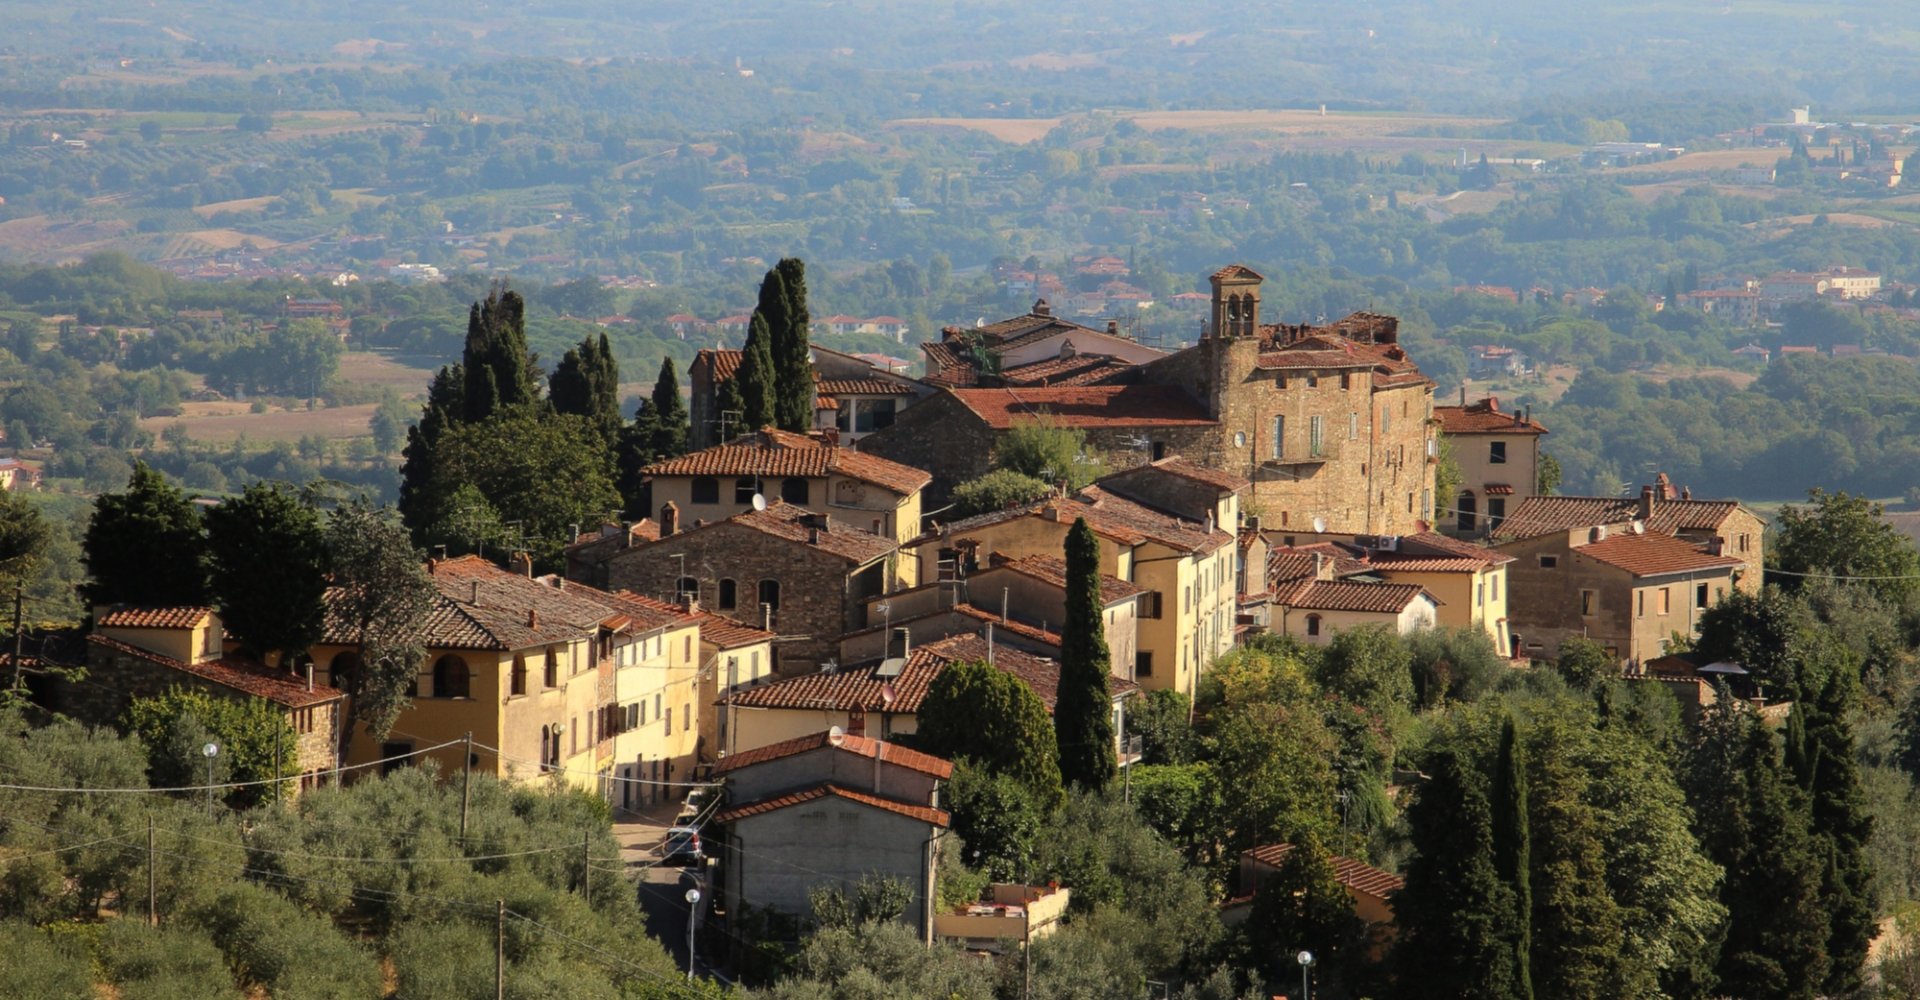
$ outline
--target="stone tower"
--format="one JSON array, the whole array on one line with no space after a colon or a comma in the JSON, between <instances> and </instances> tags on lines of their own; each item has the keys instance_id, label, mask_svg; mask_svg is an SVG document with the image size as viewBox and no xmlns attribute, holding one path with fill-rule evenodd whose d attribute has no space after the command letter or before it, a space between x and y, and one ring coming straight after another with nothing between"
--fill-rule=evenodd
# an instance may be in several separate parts
<instances>
[{"instance_id":1,"label":"stone tower","mask_svg":"<svg viewBox=\"0 0 1920 1000\"><path fill-rule=\"evenodd\" d=\"M1231 339L1257 336L1259 327L1260 286L1263 280L1261 275L1242 265L1234 264L1215 272L1210 278L1212 296L1209 337Z\"/></svg>"}]
</instances>

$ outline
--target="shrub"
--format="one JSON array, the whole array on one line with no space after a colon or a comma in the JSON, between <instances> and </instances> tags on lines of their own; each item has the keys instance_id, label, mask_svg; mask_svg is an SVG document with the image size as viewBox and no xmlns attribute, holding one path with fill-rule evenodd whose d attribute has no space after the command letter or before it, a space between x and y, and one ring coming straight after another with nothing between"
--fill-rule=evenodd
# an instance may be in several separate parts
<instances>
[{"instance_id":1,"label":"shrub","mask_svg":"<svg viewBox=\"0 0 1920 1000\"><path fill-rule=\"evenodd\" d=\"M948 516L954 520L999 510L1046 496L1053 489L1047 482L1013 469L999 469L959 485L953 491L953 507Z\"/></svg>"},{"instance_id":2,"label":"shrub","mask_svg":"<svg viewBox=\"0 0 1920 1000\"><path fill-rule=\"evenodd\" d=\"M276 1000L358 1000L382 994L382 977L371 953L340 935L330 920L306 911L268 889L248 883L227 885L209 904L190 915L193 923L206 929L241 979L264 987Z\"/></svg>"},{"instance_id":3,"label":"shrub","mask_svg":"<svg viewBox=\"0 0 1920 1000\"><path fill-rule=\"evenodd\" d=\"M83 950L70 942L56 940L44 932L22 922L9 920L0 923L0 954L6 957L0 964L0 1000L92 1000L96 995L92 985L90 964Z\"/></svg>"},{"instance_id":4,"label":"shrub","mask_svg":"<svg viewBox=\"0 0 1920 1000\"><path fill-rule=\"evenodd\" d=\"M99 947L99 960L122 1000L214 1000L237 997L239 992L219 950L204 933L181 927L155 928L137 920L125 919L105 924Z\"/></svg>"}]
</instances>

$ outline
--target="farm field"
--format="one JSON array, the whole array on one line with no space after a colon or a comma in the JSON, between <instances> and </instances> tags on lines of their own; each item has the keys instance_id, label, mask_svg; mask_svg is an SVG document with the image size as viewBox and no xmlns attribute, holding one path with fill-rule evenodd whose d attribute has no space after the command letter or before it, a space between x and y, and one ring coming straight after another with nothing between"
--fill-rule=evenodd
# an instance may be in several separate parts
<instances>
[{"instance_id":1,"label":"farm field","mask_svg":"<svg viewBox=\"0 0 1920 1000\"><path fill-rule=\"evenodd\" d=\"M1315 110L1196 110L1099 112L1102 116L1124 119L1150 131L1175 130L1217 132L1247 132L1340 139L1389 136L1438 127L1472 129L1498 124L1500 119L1390 112L1378 113L1330 112L1324 115ZM1068 118L906 118L888 123L896 127L959 128L982 132L1005 143L1022 144L1037 142Z\"/></svg>"},{"instance_id":2,"label":"farm field","mask_svg":"<svg viewBox=\"0 0 1920 1000\"><path fill-rule=\"evenodd\" d=\"M181 416L146 418L139 422L142 429L157 435L175 425L183 426L190 440L208 443L228 443L243 437L251 442L296 441L304 437L315 436L325 439L341 439L365 436L369 433L369 423L377 407L373 404L321 408L310 411L300 408L289 410L275 408L263 413L252 413L246 401L184 402Z\"/></svg>"}]
</instances>

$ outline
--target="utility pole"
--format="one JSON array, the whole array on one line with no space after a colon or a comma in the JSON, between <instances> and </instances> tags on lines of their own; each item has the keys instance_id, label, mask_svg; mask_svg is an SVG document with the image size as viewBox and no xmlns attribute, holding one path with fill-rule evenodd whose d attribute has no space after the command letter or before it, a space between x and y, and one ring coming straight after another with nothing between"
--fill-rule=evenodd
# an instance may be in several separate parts
<instances>
[{"instance_id":1,"label":"utility pole","mask_svg":"<svg viewBox=\"0 0 1920 1000\"><path fill-rule=\"evenodd\" d=\"M23 685L23 635L22 630L23 608L23 584L17 584L14 598L12 646L12 686L16 691Z\"/></svg>"},{"instance_id":2,"label":"utility pole","mask_svg":"<svg viewBox=\"0 0 1920 1000\"><path fill-rule=\"evenodd\" d=\"M148 925L158 927L155 860L154 821L150 814L147 823L147 884Z\"/></svg>"},{"instance_id":3,"label":"utility pole","mask_svg":"<svg viewBox=\"0 0 1920 1000\"><path fill-rule=\"evenodd\" d=\"M473 760L472 745L472 734L469 730L465 735L465 755L463 759L463 783L460 833L463 851L467 839L471 791L472 764Z\"/></svg>"},{"instance_id":4,"label":"utility pole","mask_svg":"<svg viewBox=\"0 0 1920 1000\"><path fill-rule=\"evenodd\" d=\"M503 898L497 901L496 942L496 1000L505 1000L505 932L506 910Z\"/></svg>"},{"instance_id":5,"label":"utility pole","mask_svg":"<svg viewBox=\"0 0 1920 1000\"><path fill-rule=\"evenodd\" d=\"M582 873L581 884L581 894L584 901L591 905L590 882L591 864L590 860L591 830L583 831L581 854Z\"/></svg>"}]
</instances>

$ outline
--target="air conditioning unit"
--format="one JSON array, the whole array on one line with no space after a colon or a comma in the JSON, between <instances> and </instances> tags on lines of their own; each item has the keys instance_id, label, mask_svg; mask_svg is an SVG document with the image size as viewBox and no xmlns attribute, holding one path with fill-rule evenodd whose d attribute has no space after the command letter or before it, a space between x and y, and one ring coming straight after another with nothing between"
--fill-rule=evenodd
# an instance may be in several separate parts
<instances>
[{"instance_id":1,"label":"air conditioning unit","mask_svg":"<svg viewBox=\"0 0 1920 1000\"><path fill-rule=\"evenodd\" d=\"M1398 552L1400 545L1400 536L1381 536L1377 539L1376 546L1381 552Z\"/></svg>"}]
</instances>

